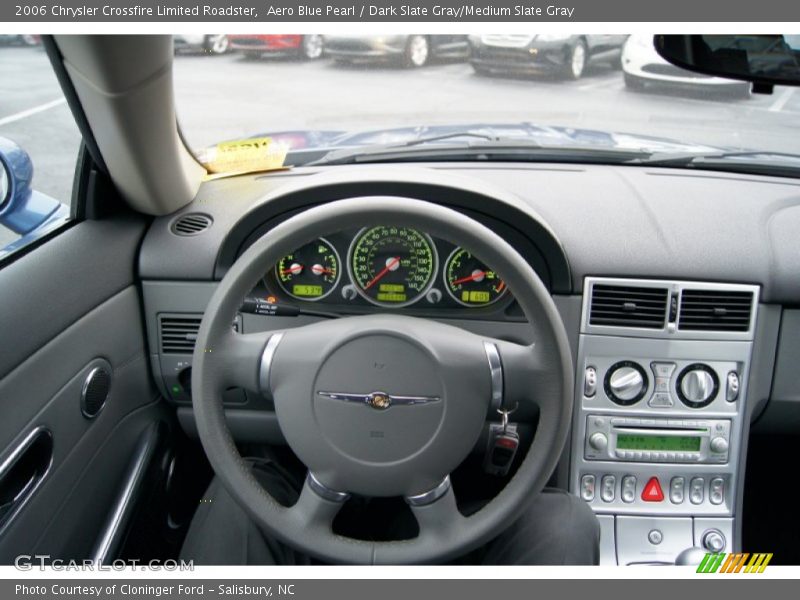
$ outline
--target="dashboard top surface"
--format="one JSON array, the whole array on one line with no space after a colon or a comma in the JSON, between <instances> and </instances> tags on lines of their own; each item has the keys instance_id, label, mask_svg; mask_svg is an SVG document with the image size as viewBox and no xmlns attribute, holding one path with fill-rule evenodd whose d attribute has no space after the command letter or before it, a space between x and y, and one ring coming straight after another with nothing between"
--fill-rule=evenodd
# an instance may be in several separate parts
<instances>
[{"instance_id":1,"label":"dashboard top surface","mask_svg":"<svg viewBox=\"0 0 800 600\"><path fill-rule=\"evenodd\" d=\"M761 301L791 303L800 302L800 245L796 242L800 224L800 182L789 179L671 169L588 165L498 164L486 165L437 163L429 165L374 165L297 169L282 174L245 176L205 183L194 202L176 213L155 219L143 243L139 268L142 279L209 281L219 279L251 235L313 204L346 197L377 195L407 196L440 203L523 234L541 255L554 293L580 293L585 276L673 278L758 284L762 287ZM214 223L199 236L180 237L171 232L172 223L182 215L199 212L210 216Z\"/></svg>"}]
</instances>

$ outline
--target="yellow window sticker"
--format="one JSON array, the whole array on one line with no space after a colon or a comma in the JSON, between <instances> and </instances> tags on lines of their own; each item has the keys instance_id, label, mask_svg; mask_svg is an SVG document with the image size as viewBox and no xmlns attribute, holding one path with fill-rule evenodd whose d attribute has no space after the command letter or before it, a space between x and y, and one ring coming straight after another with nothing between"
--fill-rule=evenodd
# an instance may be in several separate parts
<instances>
[{"instance_id":1,"label":"yellow window sticker","mask_svg":"<svg viewBox=\"0 0 800 600\"><path fill-rule=\"evenodd\" d=\"M288 148L285 144L273 142L270 137L260 137L220 143L204 150L198 157L204 165L210 174L236 174L277 170L283 168Z\"/></svg>"}]
</instances>

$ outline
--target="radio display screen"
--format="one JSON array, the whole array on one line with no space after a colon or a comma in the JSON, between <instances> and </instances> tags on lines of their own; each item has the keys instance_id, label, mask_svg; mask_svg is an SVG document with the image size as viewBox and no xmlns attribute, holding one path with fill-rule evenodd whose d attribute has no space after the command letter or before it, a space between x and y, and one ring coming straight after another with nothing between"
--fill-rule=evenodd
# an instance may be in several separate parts
<instances>
[{"instance_id":1,"label":"radio display screen","mask_svg":"<svg viewBox=\"0 0 800 600\"><path fill-rule=\"evenodd\" d=\"M648 435L618 434L617 439L616 449L629 450L658 451L677 451L682 452L699 451L701 444L701 438L696 436L670 436Z\"/></svg>"}]
</instances>

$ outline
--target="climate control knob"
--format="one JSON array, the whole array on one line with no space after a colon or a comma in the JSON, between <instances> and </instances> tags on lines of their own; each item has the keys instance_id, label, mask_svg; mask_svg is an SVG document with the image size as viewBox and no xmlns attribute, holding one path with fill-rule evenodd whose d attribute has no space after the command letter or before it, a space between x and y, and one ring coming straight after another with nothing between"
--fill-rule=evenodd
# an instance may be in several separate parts
<instances>
[{"instance_id":1,"label":"climate control knob","mask_svg":"<svg viewBox=\"0 0 800 600\"><path fill-rule=\"evenodd\" d=\"M677 389L680 399L688 406L692 408L701 408L711 403L716 396L719 388L719 381L716 372L707 365L699 363L686 366L681 372L677 381Z\"/></svg>"},{"instance_id":2,"label":"climate control knob","mask_svg":"<svg viewBox=\"0 0 800 600\"><path fill-rule=\"evenodd\" d=\"M633 361L621 361L611 366L607 371L604 383L604 388L607 396L614 402L624 406L631 405L639 401L645 395L648 385L647 375L642 367Z\"/></svg>"}]
</instances>

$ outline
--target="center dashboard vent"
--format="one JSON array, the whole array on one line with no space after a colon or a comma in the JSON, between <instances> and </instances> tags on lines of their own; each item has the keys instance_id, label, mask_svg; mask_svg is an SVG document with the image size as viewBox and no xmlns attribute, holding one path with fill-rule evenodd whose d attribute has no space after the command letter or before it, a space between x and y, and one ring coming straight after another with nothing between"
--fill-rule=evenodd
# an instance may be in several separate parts
<instances>
[{"instance_id":1,"label":"center dashboard vent","mask_svg":"<svg viewBox=\"0 0 800 600\"><path fill-rule=\"evenodd\" d=\"M661 329L666 325L669 295L668 287L645 287L602 284L595 283L592 287L592 292L590 310L590 324L594 326L608 326L631 327Z\"/></svg>"},{"instance_id":2,"label":"center dashboard vent","mask_svg":"<svg viewBox=\"0 0 800 600\"><path fill-rule=\"evenodd\" d=\"M161 316L159 321L161 352L165 354L192 354L194 349L195 344L201 321L201 317L189 317Z\"/></svg>"},{"instance_id":3,"label":"center dashboard vent","mask_svg":"<svg viewBox=\"0 0 800 600\"><path fill-rule=\"evenodd\" d=\"M681 296L678 324L678 329L700 331L721 331L744 332L749 330L753 304L753 293L748 291L684 289Z\"/></svg>"},{"instance_id":4,"label":"center dashboard vent","mask_svg":"<svg viewBox=\"0 0 800 600\"><path fill-rule=\"evenodd\" d=\"M171 228L172 233L179 236L192 236L200 234L210 226L213 222L210 216L200 213L190 213L180 217L172 223Z\"/></svg>"}]
</instances>

